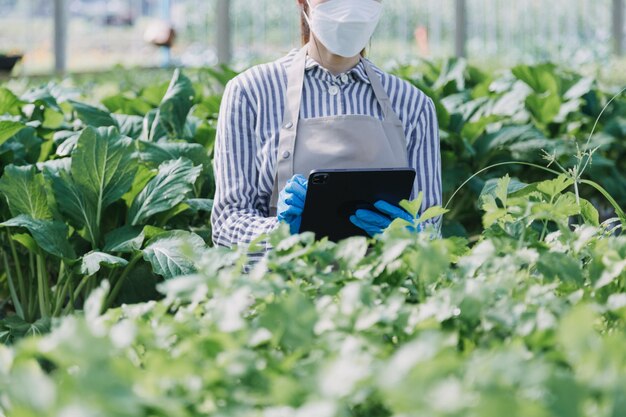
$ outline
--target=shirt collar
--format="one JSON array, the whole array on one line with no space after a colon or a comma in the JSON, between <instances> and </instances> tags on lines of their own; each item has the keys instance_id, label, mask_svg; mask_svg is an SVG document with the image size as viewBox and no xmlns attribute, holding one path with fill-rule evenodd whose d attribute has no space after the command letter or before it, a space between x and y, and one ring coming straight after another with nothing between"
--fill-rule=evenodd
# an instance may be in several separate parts
<instances>
[{"instance_id":1,"label":"shirt collar","mask_svg":"<svg viewBox=\"0 0 626 417\"><path fill-rule=\"evenodd\" d=\"M349 70L344 73L349 74L354 78L362 81L368 84L370 83L369 77L368 77L362 59L356 66ZM306 71L312 70L318 68L321 73L327 76L330 76L330 73L320 64L308 55L307 55L306 59L305 68Z\"/></svg>"}]
</instances>

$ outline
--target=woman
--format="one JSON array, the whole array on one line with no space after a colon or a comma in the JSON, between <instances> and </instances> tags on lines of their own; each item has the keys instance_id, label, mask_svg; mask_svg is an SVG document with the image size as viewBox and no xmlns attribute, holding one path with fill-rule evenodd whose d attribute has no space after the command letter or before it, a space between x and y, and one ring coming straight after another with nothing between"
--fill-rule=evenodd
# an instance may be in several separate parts
<instances>
[{"instance_id":1,"label":"woman","mask_svg":"<svg viewBox=\"0 0 626 417\"><path fill-rule=\"evenodd\" d=\"M226 86L218 122L214 164L216 181L216 194L211 218L214 244L228 247L249 243L260 235L274 230L280 222L289 223L292 234L298 232L307 186L305 177L311 169L412 167L418 171L411 199L424 192L423 209L441 204L441 176L438 126L433 101L411 84L384 72L362 57L382 13L383 3L379 0L297 0L301 11L303 47L274 62L254 67L236 77ZM372 236L382 232L396 216L411 219L403 209L379 201L376 206L380 213L361 209L349 219Z\"/></svg>"}]
</instances>

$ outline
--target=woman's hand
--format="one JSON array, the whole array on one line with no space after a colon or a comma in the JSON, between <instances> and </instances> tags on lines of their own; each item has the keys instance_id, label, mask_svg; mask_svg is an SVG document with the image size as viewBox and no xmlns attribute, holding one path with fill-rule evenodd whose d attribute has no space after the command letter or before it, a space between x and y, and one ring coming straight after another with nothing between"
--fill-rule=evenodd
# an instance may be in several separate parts
<instances>
[{"instance_id":1,"label":"woman's hand","mask_svg":"<svg viewBox=\"0 0 626 417\"><path fill-rule=\"evenodd\" d=\"M294 175L287 183L279 195L277 206L277 217L279 221L289 224L291 234L295 234L299 232L302 218L302 214L306 197L308 182L304 176L300 175Z\"/></svg>"},{"instance_id":2,"label":"woman's hand","mask_svg":"<svg viewBox=\"0 0 626 417\"><path fill-rule=\"evenodd\" d=\"M350 221L356 226L367 232L372 237L381 233L397 218L401 218L414 225L414 219L411 215L401 208L382 200L375 203L374 206L385 215L369 210L363 209L357 210L355 214L350 217ZM421 225L413 226L408 225L406 229L416 232L421 231Z\"/></svg>"}]
</instances>

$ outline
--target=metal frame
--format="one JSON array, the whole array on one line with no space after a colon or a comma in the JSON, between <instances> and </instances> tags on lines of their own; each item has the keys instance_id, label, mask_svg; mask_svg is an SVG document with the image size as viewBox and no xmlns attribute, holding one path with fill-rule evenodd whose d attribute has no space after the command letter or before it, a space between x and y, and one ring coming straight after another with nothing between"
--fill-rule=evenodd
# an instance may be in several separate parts
<instances>
[{"instance_id":1,"label":"metal frame","mask_svg":"<svg viewBox=\"0 0 626 417\"><path fill-rule=\"evenodd\" d=\"M232 42L231 19L231 0L217 0L217 22L216 26L217 32L217 55L219 64L230 64L232 59Z\"/></svg>"},{"instance_id":2,"label":"metal frame","mask_svg":"<svg viewBox=\"0 0 626 417\"><path fill-rule=\"evenodd\" d=\"M612 21L612 32L614 47L614 51L615 55L619 56L623 56L625 52L624 42L624 27L625 21L624 0L613 0Z\"/></svg>"},{"instance_id":3,"label":"metal frame","mask_svg":"<svg viewBox=\"0 0 626 417\"><path fill-rule=\"evenodd\" d=\"M467 57L467 52L466 45L468 36L467 27L468 29L467 20L467 9L466 0L455 0L455 55L460 58L464 58Z\"/></svg>"},{"instance_id":4,"label":"metal frame","mask_svg":"<svg viewBox=\"0 0 626 417\"><path fill-rule=\"evenodd\" d=\"M55 72L61 74L65 73L67 66L67 32L69 20L68 17L68 5L67 0L54 0L54 44L55 66Z\"/></svg>"}]
</instances>

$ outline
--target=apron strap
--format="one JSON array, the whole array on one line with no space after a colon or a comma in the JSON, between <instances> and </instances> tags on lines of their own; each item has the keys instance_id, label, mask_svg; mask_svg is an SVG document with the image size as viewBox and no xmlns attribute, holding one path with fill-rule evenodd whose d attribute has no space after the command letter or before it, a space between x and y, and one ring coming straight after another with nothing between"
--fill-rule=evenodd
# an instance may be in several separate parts
<instances>
[{"instance_id":1,"label":"apron strap","mask_svg":"<svg viewBox=\"0 0 626 417\"><path fill-rule=\"evenodd\" d=\"M276 151L274 187L270 201L270 216L275 215L275 210L278 200L278 188L279 179L288 180L294 171L294 160L296 136L298 128L304 81L306 61L308 47L306 44L294 57L292 63L287 69L287 86L283 119L279 134L279 139Z\"/></svg>"},{"instance_id":2,"label":"apron strap","mask_svg":"<svg viewBox=\"0 0 626 417\"><path fill-rule=\"evenodd\" d=\"M380 78L368 61L361 57L360 60L363 64L367 75L370 81L374 93L382 109L384 120L392 123L393 124L402 126L402 123L392 107L390 99L384 89Z\"/></svg>"},{"instance_id":3,"label":"apron strap","mask_svg":"<svg viewBox=\"0 0 626 417\"><path fill-rule=\"evenodd\" d=\"M305 45L296 53L290 66L287 70L287 86L285 107L283 117L283 125L281 131L287 127L293 125L285 130L296 132L299 120L304 82L306 59L308 51L308 45Z\"/></svg>"}]
</instances>

